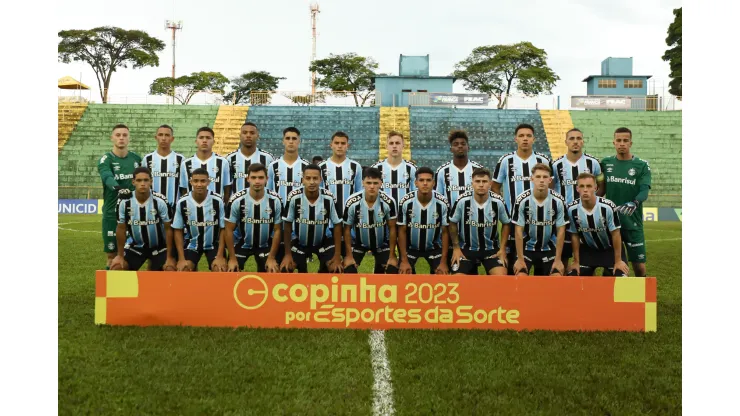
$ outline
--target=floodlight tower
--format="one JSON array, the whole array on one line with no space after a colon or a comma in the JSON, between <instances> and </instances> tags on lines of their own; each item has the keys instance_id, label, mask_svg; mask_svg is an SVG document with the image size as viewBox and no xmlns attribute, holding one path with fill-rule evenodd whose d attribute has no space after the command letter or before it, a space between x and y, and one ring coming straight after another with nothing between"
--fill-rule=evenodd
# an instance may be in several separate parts
<instances>
[{"instance_id":1,"label":"floodlight tower","mask_svg":"<svg viewBox=\"0 0 740 416\"><path fill-rule=\"evenodd\" d=\"M165 24L165 28L172 31L172 52L173 56L172 67L172 71L173 91L172 90L173 105L175 102L175 91L174 87L175 83L175 67L176 45L176 30L182 30L182 20L177 21L171 20L166 20Z\"/></svg>"},{"instance_id":2,"label":"floodlight tower","mask_svg":"<svg viewBox=\"0 0 740 416\"><path fill-rule=\"evenodd\" d=\"M316 28L317 14L320 12L318 3L315 0L311 2L310 6L312 29L312 56L311 58L312 62L316 60L316 37L317 39ZM311 91L312 97L315 96L316 91L315 84L316 76L316 72L314 71L311 76Z\"/></svg>"}]
</instances>

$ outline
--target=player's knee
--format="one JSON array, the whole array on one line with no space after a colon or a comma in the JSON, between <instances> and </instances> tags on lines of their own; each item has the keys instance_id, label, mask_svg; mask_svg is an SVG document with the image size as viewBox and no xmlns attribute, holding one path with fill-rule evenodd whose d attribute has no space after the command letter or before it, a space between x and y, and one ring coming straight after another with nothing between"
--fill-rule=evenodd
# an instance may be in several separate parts
<instances>
[{"instance_id":1,"label":"player's knee","mask_svg":"<svg viewBox=\"0 0 740 416\"><path fill-rule=\"evenodd\" d=\"M491 275L496 275L503 276L507 275L507 269L504 267L495 267L488 270L488 274Z\"/></svg>"}]
</instances>

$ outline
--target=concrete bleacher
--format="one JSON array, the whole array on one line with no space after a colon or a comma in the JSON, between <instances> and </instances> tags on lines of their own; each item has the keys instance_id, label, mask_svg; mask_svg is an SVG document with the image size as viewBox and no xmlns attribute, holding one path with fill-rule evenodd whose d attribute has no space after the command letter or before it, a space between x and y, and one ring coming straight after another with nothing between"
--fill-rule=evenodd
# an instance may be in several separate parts
<instances>
[{"instance_id":1,"label":"concrete bleacher","mask_svg":"<svg viewBox=\"0 0 740 416\"><path fill-rule=\"evenodd\" d=\"M628 127L633 133L632 153L650 163L652 177L652 187L646 207L682 207L682 111L647 112L570 111L574 127L583 130L586 152L600 159L615 154L613 143L614 131L619 127Z\"/></svg>"},{"instance_id":2,"label":"concrete bleacher","mask_svg":"<svg viewBox=\"0 0 740 416\"><path fill-rule=\"evenodd\" d=\"M173 127L175 140L172 146L174 150L189 157L195 153L195 136L198 128L204 126L213 126L219 106L185 106L90 104L59 154L58 167L59 198L97 198L102 196L102 187L97 168L97 163L102 155L113 148L110 138L112 127L118 123L126 124L130 130L130 149L142 156L156 149L155 134L158 127L164 123Z\"/></svg>"},{"instance_id":3,"label":"concrete bleacher","mask_svg":"<svg viewBox=\"0 0 740 416\"><path fill-rule=\"evenodd\" d=\"M535 151L550 154L542 121L539 112L535 110L487 110L416 107L411 109L410 118L411 154L414 161L420 166L428 166L434 169L452 158L449 148L448 136L450 131L456 129L463 129L467 131L470 143L469 158L482 164L493 171L498 160L503 154L516 150L514 135L516 126L521 123L531 124L535 129Z\"/></svg>"},{"instance_id":4,"label":"concrete bleacher","mask_svg":"<svg viewBox=\"0 0 740 416\"><path fill-rule=\"evenodd\" d=\"M378 107L307 107L251 106L247 115L247 120L253 122L258 126L260 134L259 147L279 157L283 154L282 135L283 129L290 126L298 128L301 134L300 156L309 160L315 155L321 155L325 160L331 156L329 141L334 132L341 130L348 134L350 147L347 156L366 166L378 161L379 113Z\"/></svg>"}]
</instances>

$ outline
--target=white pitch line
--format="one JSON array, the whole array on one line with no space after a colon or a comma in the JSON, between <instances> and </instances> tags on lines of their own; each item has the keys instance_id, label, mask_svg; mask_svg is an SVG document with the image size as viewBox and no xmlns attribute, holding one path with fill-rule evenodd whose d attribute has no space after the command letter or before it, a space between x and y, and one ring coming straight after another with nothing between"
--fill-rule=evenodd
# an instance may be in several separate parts
<instances>
[{"instance_id":1,"label":"white pitch line","mask_svg":"<svg viewBox=\"0 0 740 416\"><path fill-rule=\"evenodd\" d=\"M393 391L391 381L390 366L387 355L385 343L384 331L380 330L370 330L369 342L371 349L371 357L373 370L374 382L373 389L374 393L373 406L373 415L393 415L395 412L393 401Z\"/></svg>"},{"instance_id":2,"label":"white pitch line","mask_svg":"<svg viewBox=\"0 0 740 416\"><path fill-rule=\"evenodd\" d=\"M78 224L82 224L95 223L99 221L84 221L82 222L74 222L58 223L58 229L61 230L77 232L92 233L99 233L100 231L81 230L77 229L73 229L61 227L63 225Z\"/></svg>"},{"instance_id":3,"label":"white pitch line","mask_svg":"<svg viewBox=\"0 0 740 416\"><path fill-rule=\"evenodd\" d=\"M669 241L673 241L682 240L681 236L677 238L672 238L660 239L644 240L647 242L654 242Z\"/></svg>"}]
</instances>

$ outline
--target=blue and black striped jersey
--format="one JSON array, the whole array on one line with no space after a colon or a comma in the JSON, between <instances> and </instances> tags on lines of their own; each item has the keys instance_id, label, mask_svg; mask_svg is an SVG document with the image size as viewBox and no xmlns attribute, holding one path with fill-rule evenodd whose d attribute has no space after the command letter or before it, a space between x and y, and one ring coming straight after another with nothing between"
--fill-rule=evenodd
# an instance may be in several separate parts
<instances>
[{"instance_id":1,"label":"blue and black striped jersey","mask_svg":"<svg viewBox=\"0 0 740 416\"><path fill-rule=\"evenodd\" d=\"M541 204L537 201L532 190L524 191L515 202L512 218L512 223L523 227L524 251L544 251L555 250L557 241L557 227L563 227L569 223L565 211L565 202L562 196L554 190L548 189L548 194L545 200Z\"/></svg>"},{"instance_id":2,"label":"blue and black striped jersey","mask_svg":"<svg viewBox=\"0 0 740 416\"><path fill-rule=\"evenodd\" d=\"M288 165L282 156L280 159L273 161L268 167L268 176L267 189L271 190L277 193L286 204L288 196L295 189L302 187L302 179L303 169L310 163L299 157L292 165Z\"/></svg>"},{"instance_id":3,"label":"blue and black striped jersey","mask_svg":"<svg viewBox=\"0 0 740 416\"><path fill-rule=\"evenodd\" d=\"M343 224L336 210L336 200L333 194L320 187L318 199L312 204L308 199L302 187L291 192L285 204L285 209L282 221L292 223L292 240L297 240L297 244L303 247L320 247L327 231L332 229L337 224Z\"/></svg>"},{"instance_id":4,"label":"blue and black striped jersey","mask_svg":"<svg viewBox=\"0 0 740 416\"><path fill-rule=\"evenodd\" d=\"M442 244L441 237L443 227L449 226L448 218L449 204L446 198L438 193L433 191L431 201L423 207L417 196L418 191L412 191L405 196L399 203L399 207L397 225L406 227L408 249L425 252L441 248Z\"/></svg>"},{"instance_id":5,"label":"blue and black striped jersey","mask_svg":"<svg viewBox=\"0 0 740 416\"><path fill-rule=\"evenodd\" d=\"M347 225L353 228L355 232L353 237L354 245L369 249L373 251L389 244L389 221L397 219L397 205L395 200L384 192L380 191L376 200L372 206L369 206L365 198L365 190L351 195L347 200L345 205L343 221Z\"/></svg>"},{"instance_id":6,"label":"blue and black striped jersey","mask_svg":"<svg viewBox=\"0 0 740 416\"><path fill-rule=\"evenodd\" d=\"M340 164L336 164L330 159L324 161L319 165L322 173L322 181L320 186L330 191L337 198L337 210L340 217L343 217L345 204L351 194L363 191L362 182L362 166L356 161L347 158Z\"/></svg>"},{"instance_id":7,"label":"blue and black striped jersey","mask_svg":"<svg viewBox=\"0 0 740 416\"><path fill-rule=\"evenodd\" d=\"M594 157L584 153L576 163L571 163L565 155L557 159L552 163L552 167L554 176L553 181L553 189L559 193L564 197L566 204L568 204L579 198L579 195L576 188L576 182L577 178L580 173L590 173L598 177L601 173L601 169L599 161Z\"/></svg>"},{"instance_id":8,"label":"blue and black striped jersey","mask_svg":"<svg viewBox=\"0 0 740 416\"><path fill-rule=\"evenodd\" d=\"M218 245L219 241L220 232L225 226L224 222L225 214L224 203L222 199L219 195L209 192L203 202L197 203L193 198L191 193L187 193L180 198L176 204L175 215L172 225L173 229L184 229L187 237L185 249L199 251L215 249Z\"/></svg>"},{"instance_id":9,"label":"blue and black striped jersey","mask_svg":"<svg viewBox=\"0 0 740 416\"><path fill-rule=\"evenodd\" d=\"M391 196L395 201L399 202L409 192L416 190L415 181L415 176L417 168L415 164L409 161L403 160L399 165L394 168L388 162L387 157L385 160L379 161L371 166L378 169L382 172L382 191Z\"/></svg>"},{"instance_id":10,"label":"blue and black striped jersey","mask_svg":"<svg viewBox=\"0 0 740 416\"><path fill-rule=\"evenodd\" d=\"M570 222L569 227L569 231L574 234L578 232L580 242L596 250L605 250L613 248L611 232L621 227L619 216L615 214L616 205L612 201L602 197L597 197L593 211L588 211L584 208L580 199L575 200L567 206L567 211Z\"/></svg>"},{"instance_id":11,"label":"blue and black striped jersey","mask_svg":"<svg viewBox=\"0 0 740 416\"><path fill-rule=\"evenodd\" d=\"M167 157L163 157L156 151L143 156L142 165L150 169L153 179L152 186L152 190L165 196L170 206L174 206L179 197L180 169L184 156L175 152L171 152Z\"/></svg>"},{"instance_id":12,"label":"blue and black striped jersey","mask_svg":"<svg viewBox=\"0 0 740 416\"><path fill-rule=\"evenodd\" d=\"M435 191L442 195L450 201L455 201L462 194L472 190L472 174L474 169L483 167L483 165L477 162L469 160L466 166L461 170L456 167L452 161L447 162L438 168L435 173Z\"/></svg>"},{"instance_id":13,"label":"blue and black striped jersey","mask_svg":"<svg viewBox=\"0 0 740 416\"><path fill-rule=\"evenodd\" d=\"M276 192L265 190L264 196L258 201L254 200L247 189L233 195L229 202L230 206L230 212L227 220L237 225L239 232L234 235L239 240L235 242L235 247L249 250L261 248L269 248L274 234L274 225L282 223L282 201Z\"/></svg>"},{"instance_id":14,"label":"blue and black striped jersey","mask_svg":"<svg viewBox=\"0 0 740 416\"><path fill-rule=\"evenodd\" d=\"M475 199L473 192L466 192L455 201L450 212L449 222L457 224L460 248L475 251L500 251L498 228L498 223L509 224L510 220L503 198L494 192L490 192L487 201L480 205Z\"/></svg>"},{"instance_id":15,"label":"blue and black striped jersey","mask_svg":"<svg viewBox=\"0 0 740 416\"><path fill-rule=\"evenodd\" d=\"M238 149L225 157L228 162L230 178L232 185L232 193L239 192L250 187L247 179L249 166L253 163L260 163L267 167L275 160L274 156L270 153L257 148L253 154L248 158Z\"/></svg>"},{"instance_id":16,"label":"blue and black striped jersey","mask_svg":"<svg viewBox=\"0 0 740 416\"><path fill-rule=\"evenodd\" d=\"M501 157L497 163L494 171L492 180L501 184L501 192L505 202L507 210L513 215L513 208L516 198L523 192L532 188L531 174L532 170L537 163L542 163L551 167L551 160L547 155L537 152L533 152L527 160L521 159L514 151ZM514 237L510 234L510 241Z\"/></svg>"},{"instance_id":17,"label":"blue and black striped jersey","mask_svg":"<svg viewBox=\"0 0 740 416\"><path fill-rule=\"evenodd\" d=\"M188 190L188 192L193 191L189 182L192 172L196 169L203 167L209 172L210 182L208 189L214 192L220 196L223 195L224 187L231 185L231 178L229 174L228 165L226 159L213 153L208 160L204 161L200 160L197 155L187 159L183 160L180 169L180 187Z\"/></svg>"},{"instance_id":18,"label":"blue and black striped jersey","mask_svg":"<svg viewBox=\"0 0 740 416\"><path fill-rule=\"evenodd\" d=\"M150 197L144 203L140 203L135 196L120 201L118 209L118 224L125 224L129 235L130 239L127 245L137 248L143 248L158 249L166 247L165 224L171 221L169 214L169 208L164 195L157 193L151 193Z\"/></svg>"}]
</instances>

